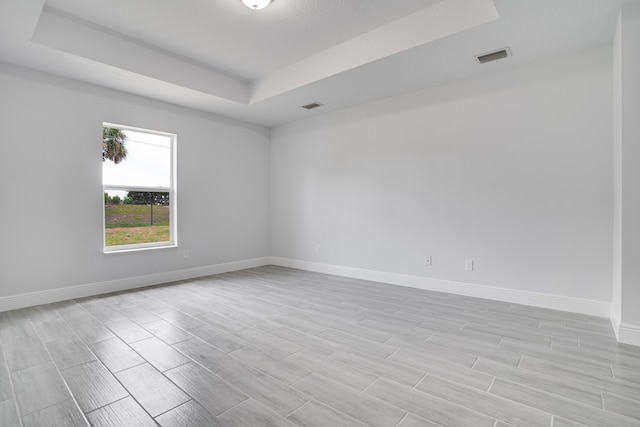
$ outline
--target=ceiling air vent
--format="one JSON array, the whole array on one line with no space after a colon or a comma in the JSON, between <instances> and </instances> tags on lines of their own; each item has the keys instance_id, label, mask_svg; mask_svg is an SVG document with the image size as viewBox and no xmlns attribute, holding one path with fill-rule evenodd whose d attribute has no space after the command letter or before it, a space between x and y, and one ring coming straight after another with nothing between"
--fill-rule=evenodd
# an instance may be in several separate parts
<instances>
[{"instance_id":1,"label":"ceiling air vent","mask_svg":"<svg viewBox=\"0 0 640 427\"><path fill-rule=\"evenodd\" d=\"M502 49L475 56L477 60L480 64L483 64L501 59L511 56L510 48L507 47Z\"/></svg>"},{"instance_id":2,"label":"ceiling air vent","mask_svg":"<svg viewBox=\"0 0 640 427\"><path fill-rule=\"evenodd\" d=\"M312 102L312 103L305 105L302 106L302 108L309 110L317 108L323 106L324 104L317 102Z\"/></svg>"}]
</instances>

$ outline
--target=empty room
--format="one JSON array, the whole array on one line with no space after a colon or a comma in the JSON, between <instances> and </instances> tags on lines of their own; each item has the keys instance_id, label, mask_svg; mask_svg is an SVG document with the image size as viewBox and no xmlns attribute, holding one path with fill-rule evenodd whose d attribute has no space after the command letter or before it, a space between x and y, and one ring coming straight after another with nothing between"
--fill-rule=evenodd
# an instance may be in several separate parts
<instances>
[{"instance_id":1,"label":"empty room","mask_svg":"<svg viewBox=\"0 0 640 427\"><path fill-rule=\"evenodd\" d=\"M0 0L0 184L0 426L375 427L529 427L640 426L640 54L640 0Z\"/></svg>"}]
</instances>

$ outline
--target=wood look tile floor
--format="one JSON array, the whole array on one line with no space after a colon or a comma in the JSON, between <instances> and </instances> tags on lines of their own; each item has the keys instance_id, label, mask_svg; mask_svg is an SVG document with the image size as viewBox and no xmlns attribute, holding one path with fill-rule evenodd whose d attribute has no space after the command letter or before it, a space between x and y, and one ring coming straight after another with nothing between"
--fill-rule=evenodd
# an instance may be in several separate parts
<instances>
[{"instance_id":1,"label":"wood look tile floor","mask_svg":"<svg viewBox=\"0 0 640 427\"><path fill-rule=\"evenodd\" d=\"M145 288L0 313L0 426L208 426L219 427L301 426L318 427L367 426L394 427L441 426L505 427L514 426L640 426L640 348L617 343L608 319L433 292L270 266Z\"/></svg>"}]
</instances>

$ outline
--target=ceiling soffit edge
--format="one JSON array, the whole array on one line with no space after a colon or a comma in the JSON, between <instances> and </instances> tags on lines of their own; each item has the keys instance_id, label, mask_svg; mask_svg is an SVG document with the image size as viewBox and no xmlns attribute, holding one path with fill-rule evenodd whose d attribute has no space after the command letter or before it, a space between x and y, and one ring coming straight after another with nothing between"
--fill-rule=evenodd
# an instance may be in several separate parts
<instances>
[{"instance_id":1,"label":"ceiling soffit edge","mask_svg":"<svg viewBox=\"0 0 640 427\"><path fill-rule=\"evenodd\" d=\"M110 67L114 67L141 76L244 105L256 103L390 56L449 36L500 18L493 0L443 0L415 13L348 40L254 81L249 82L130 39L46 6L42 10L31 41L37 44Z\"/></svg>"}]
</instances>

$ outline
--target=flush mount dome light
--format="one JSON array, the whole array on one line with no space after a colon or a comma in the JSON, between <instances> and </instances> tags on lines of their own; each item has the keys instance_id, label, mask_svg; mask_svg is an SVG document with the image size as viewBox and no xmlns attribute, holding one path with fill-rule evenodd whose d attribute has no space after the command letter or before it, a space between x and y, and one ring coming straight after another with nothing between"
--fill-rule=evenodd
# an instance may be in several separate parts
<instances>
[{"instance_id":1,"label":"flush mount dome light","mask_svg":"<svg viewBox=\"0 0 640 427\"><path fill-rule=\"evenodd\" d=\"M254 10L258 10L262 9L266 7L270 4L271 0L242 0L243 3L248 7Z\"/></svg>"}]
</instances>

